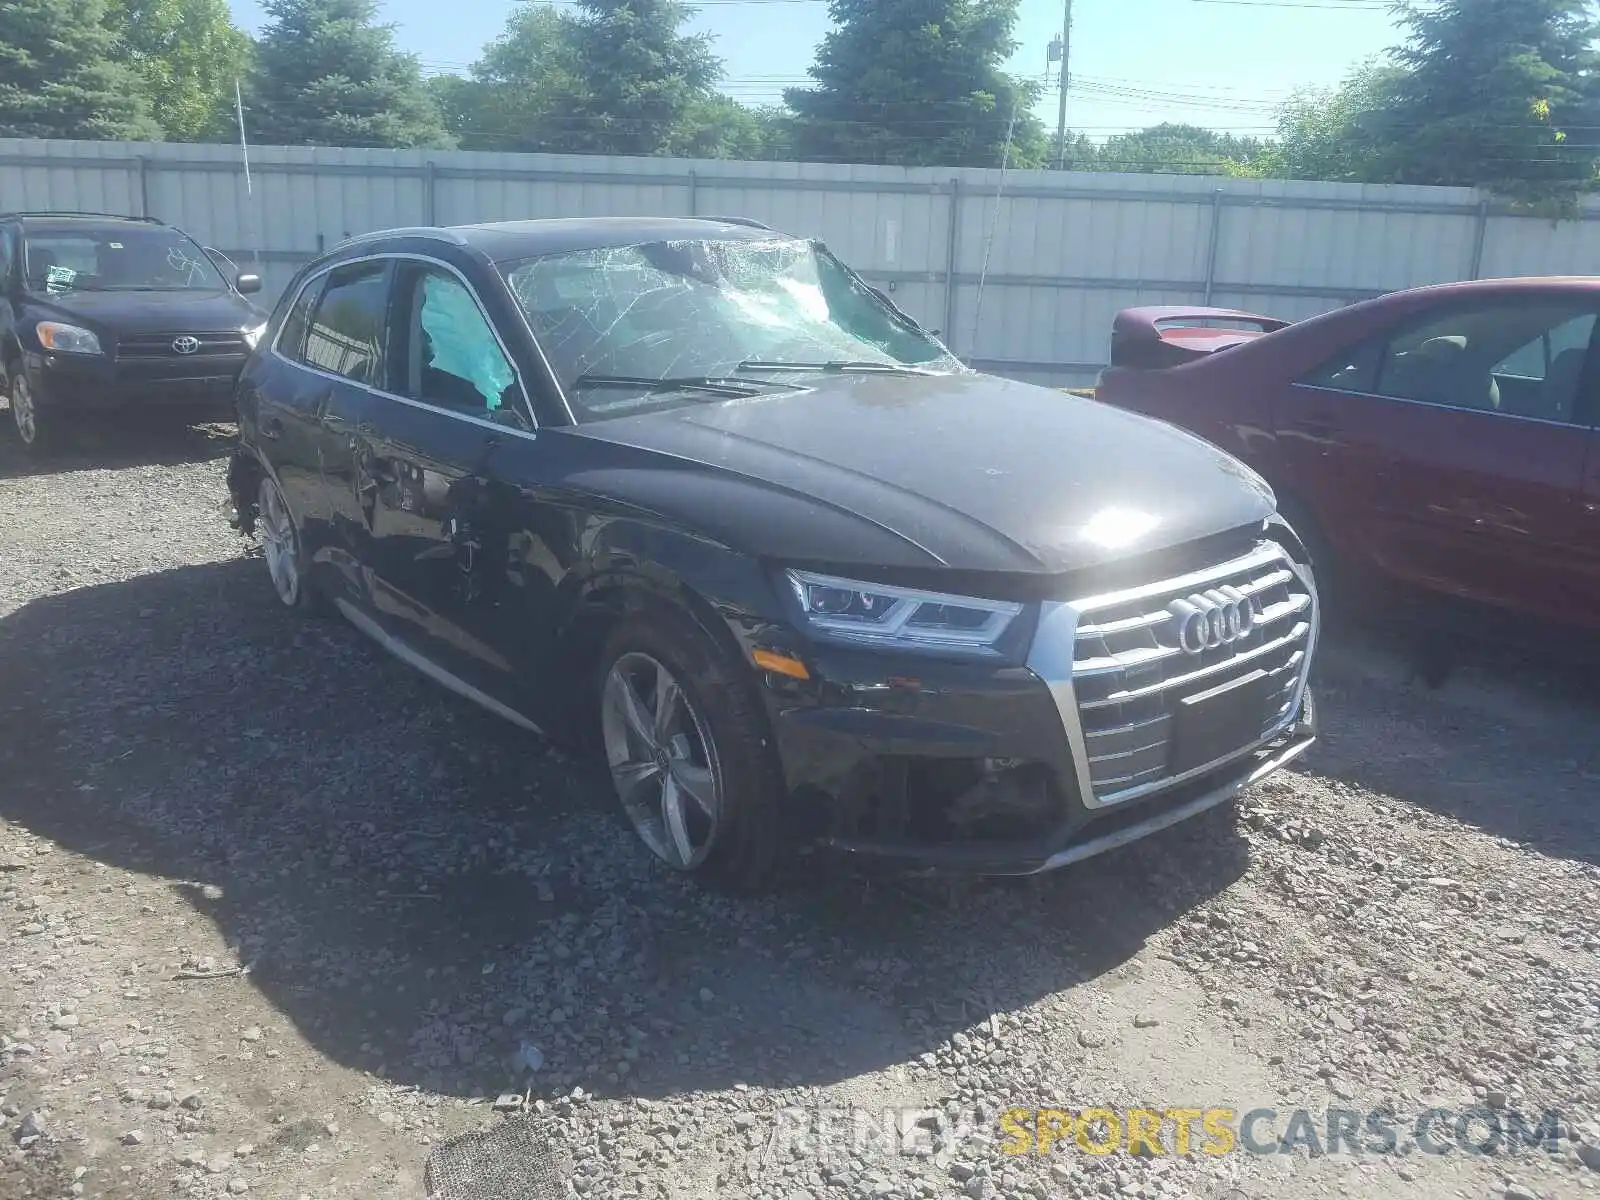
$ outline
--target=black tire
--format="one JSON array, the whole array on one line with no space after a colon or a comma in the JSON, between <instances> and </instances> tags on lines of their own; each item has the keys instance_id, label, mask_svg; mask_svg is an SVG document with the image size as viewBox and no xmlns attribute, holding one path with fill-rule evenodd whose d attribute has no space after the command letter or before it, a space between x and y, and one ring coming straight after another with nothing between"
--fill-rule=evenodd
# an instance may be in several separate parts
<instances>
[{"instance_id":1,"label":"black tire","mask_svg":"<svg viewBox=\"0 0 1600 1200\"><path fill-rule=\"evenodd\" d=\"M58 449L61 441L53 413L47 406L41 405L24 371L19 365L13 370L8 387L8 397L11 419L7 422L11 436L28 456L35 459L44 459Z\"/></svg>"},{"instance_id":2,"label":"black tire","mask_svg":"<svg viewBox=\"0 0 1600 1200\"><path fill-rule=\"evenodd\" d=\"M326 611L325 602L312 582L299 526L283 497L277 483L269 473L262 471L258 482L256 530L262 546L274 592L281 604L294 611L309 615L320 615ZM292 586L286 586L285 578L292 579ZM274 556L282 553L285 557L280 560Z\"/></svg>"},{"instance_id":3,"label":"black tire","mask_svg":"<svg viewBox=\"0 0 1600 1200\"><path fill-rule=\"evenodd\" d=\"M770 891L777 882L780 864L780 817L785 790L753 679L741 659L707 633L688 613L664 604L623 616L604 639L596 672L597 724L603 724L607 680L617 665L642 654L669 670L689 702L702 735L711 743L706 757L715 764L720 805L705 859L695 866L670 865L714 890L746 895ZM602 757L607 740L601 732Z\"/></svg>"}]
</instances>

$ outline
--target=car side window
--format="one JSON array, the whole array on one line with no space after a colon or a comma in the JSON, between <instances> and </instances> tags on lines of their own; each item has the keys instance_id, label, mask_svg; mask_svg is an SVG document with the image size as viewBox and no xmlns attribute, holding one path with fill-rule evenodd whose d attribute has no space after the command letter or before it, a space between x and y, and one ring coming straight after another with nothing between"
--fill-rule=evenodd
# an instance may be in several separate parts
<instances>
[{"instance_id":1,"label":"car side window","mask_svg":"<svg viewBox=\"0 0 1600 1200\"><path fill-rule=\"evenodd\" d=\"M382 386L384 366L384 338L389 276L385 261L356 264L330 272L308 325L300 362L369 386Z\"/></svg>"},{"instance_id":2,"label":"car side window","mask_svg":"<svg viewBox=\"0 0 1600 1200\"><path fill-rule=\"evenodd\" d=\"M395 353L390 369L390 390L426 404L486 419L505 409L520 416L524 407L514 370L473 293L455 275L444 268L406 263L400 271L392 322Z\"/></svg>"},{"instance_id":3,"label":"car side window","mask_svg":"<svg viewBox=\"0 0 1600 1200\"><path fill-rule=\"evenodd\" d=\"M278 335L276 345L279 352L292 360L303 361L303 352L311 315L326 281L326 276L319 276L308 283L302 288L285 316Z\"/></svg>"},{"instance_id":4,"label":"car side window","mask_svg":"<svg viewBox=\"0 0 1600 1200\"><path fill-rule=\"evenodd\" d=\"M1384 342L1377 340L1358 345L1341 352L1303 378L1300 382L1313 386L1359 393L1370 393L1374 391L1378 367L1383 354Z\"/></svg>"},{"instance_id":5,"label":"car side window","mask_svg":"<svg viewBox=\"0 0 1600 1200\"><path fill-rule=\"evenodd\" d=\"M1425 318L1392 334L1384 350L1374 390L1381 395L1467 410L1561 422L1574 420L1583 369L1597 314L1585 303L1558 299L1495 303L1461 307Z\"/></svg>"},{"instance_id":6,"label":"car side window","mask_svg":"<svg viewBox=\"0 0 1600 1200\"><path fill-rule=\"evenodd\" d=\"M13 251L13 233L11 227L0 227L0 290L9 289L12 279Z\"/></svg>"}]
</instances>

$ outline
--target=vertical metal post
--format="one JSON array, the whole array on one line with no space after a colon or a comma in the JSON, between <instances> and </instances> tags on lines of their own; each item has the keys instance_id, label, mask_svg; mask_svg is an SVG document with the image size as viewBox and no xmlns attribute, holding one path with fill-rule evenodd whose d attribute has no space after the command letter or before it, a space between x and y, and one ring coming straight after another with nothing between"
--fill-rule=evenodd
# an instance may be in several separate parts
<instances>
[{"instance_id":1,"label":"vertical metal post","mask_svg":"<svg viewBox=\"0 0 1600 1200\"><path fill-rule=\"evenodd\" d=\"M1059 99L1057 136L1058 146L1056 168L1064 171L1067 97L1069 78L1070 36L1072 5L1072 0L1065 0L1062 35L1061 61L1059 71Z\"/></svg>"},{"instance_id":2,"label":"vertical metal post","mask_svg":"<svg viewBox=\"0 0 1600 1200\"><path fill-rule=\"evenodd\" d=\"M1472 254L1468 277L1470 279L1480 279L1486 235L1488 215L1488 198L1482 198L1479 203L1476 219Z\"/></svg>"},{"instance_id":3,"label":"vertical metal post","mask_svg":"<svg viewBox=\"0 0 1600 1200\"><path fill-rule=\"evenodd\" d=\"M945 280L944 317L941 335L946 344L954 348L954 332L957 278L957 257L959 245L960 187L960 177L952 177L949 186L947 244L945 260Z\"/></svg>"},{"instance_id":4,"label":"vertical metal post","mask_svg":"<svg viewBox=\"0 0 1600 1200\"><path fill-rule=\"evenodd\" d=\"M137 183L140 205L140 215L146 217L151 216L149 197L149 177L150 159L146 156L139 156L137 160Z\"/></svg>"},{"instance_id":5,"label":"vertical metal post","mask_svg":"<svg viewBox=\"0 0 1600 1200\"><path fill-rule=\"evenodd\" d=\"M687 185L688 216L698 216L697 175L694 169L690 168L688 172Z\"/></svg>"},{"instance_id":6,"label":"vertical metal post","mask_svg":"<svg viewBox=\"0 0 1600 1200\"><path fill-rule=\"evenodd\" d=\"M1221 228L1222 200L1222 189L1218 188L1213 190L1204 285L1204 304L1210 305L1213 294Z\"/></svg>"},{"instance_id":7,"label":"vertical metal post","mask_svg":"<svg viewBox=\"0 0 1600 1200\"><path fill-rule=\"evenodd\" d=\"M428 160L424 167L422 204L423 210L423 225L432 226L437 225L437 205L436 190L437 168L435 161Z\"/></svg>"}]
</instances>

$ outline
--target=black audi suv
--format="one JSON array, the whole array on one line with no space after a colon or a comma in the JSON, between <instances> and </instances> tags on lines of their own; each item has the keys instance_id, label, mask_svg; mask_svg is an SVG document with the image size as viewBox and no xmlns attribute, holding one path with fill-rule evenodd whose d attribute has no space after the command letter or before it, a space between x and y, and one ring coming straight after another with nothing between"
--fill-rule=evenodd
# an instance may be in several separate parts
<instances>
[{"instance_id":1,"label":"black audi suv","mask_svg":"<svg viewBox=\"0 0 1600 1200\"><path fill-rule=\"evenodd\" d=\"M78 428L115 413L147 418L158 412L198 419L234 419L232 400L239 373L264 326L267 315L246 298L262 286L258 275L222 272L219 253L206 250L181 230L153 219L88 213L34 212L0 214L0 387L9 399L13 431L27 453L48 452Z\"/></svg>"},{"instance_id":2,"label":"black audi suv","mask_svg":"<svg viewBox=\"0 0 1600 1200\"><path fill-rule=\"evenodd\" d=\"M405 662L510 721L603 753L622 809L648 848L670 866L741 890L763 886L786 850L806 842L903 866L1021 875L1061 867L1194 816L1302 753L1315 737L1308 683L1319 613L1306 553L1259 476L1178 428L1045 388L977 373L821 245L738 219L564 219L386 231L348 240L299 271L239 381L240 443L228 470L238 527L258 537L278 600L296 609L332 608Z\"/></svg>"}]
</instances>

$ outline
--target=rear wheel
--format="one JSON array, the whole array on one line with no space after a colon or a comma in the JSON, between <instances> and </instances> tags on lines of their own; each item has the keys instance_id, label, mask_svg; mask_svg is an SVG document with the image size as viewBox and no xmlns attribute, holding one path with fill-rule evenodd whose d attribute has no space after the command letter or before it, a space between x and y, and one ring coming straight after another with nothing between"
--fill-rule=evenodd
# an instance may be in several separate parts
<instances>
[{"instance_id":1,"label":"rear wheel","mask_svg":"<svg viewBox=\"0 0 1600 1200\"><path fill-rule=\"evenodd\" d=\"M308 580L300 533L276 482L270 475L263 474L257 492L258 513L256 526L273 589L285 607L303 611L313 611L320 607Z\"/></svg>"},{"instance_id":2,"label":"rear wheel","mask_svg":"<svg viewBox=\"0 0 1600 1200\"><path fill-rule=\"evenodd\" d=\"M743 664L685 614L667 611L626 617L608 639L601 657L599 700L601 733L612 781L623 810L642 842L666 865L715 887L741 892L763 891L774 881L778 857L778 816L783 785L767 744L763 720Z\"/></svg>"}]
</instances>

